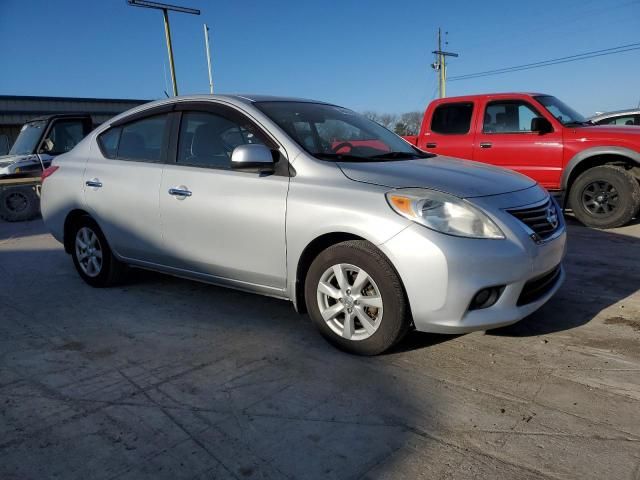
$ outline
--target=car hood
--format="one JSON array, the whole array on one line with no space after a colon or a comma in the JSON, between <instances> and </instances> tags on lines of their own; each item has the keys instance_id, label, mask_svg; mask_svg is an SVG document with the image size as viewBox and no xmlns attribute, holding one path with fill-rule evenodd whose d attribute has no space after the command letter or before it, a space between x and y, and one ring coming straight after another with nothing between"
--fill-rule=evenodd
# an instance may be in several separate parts
<instances>
[{"instance_id":1,"label":"car hood","mask_svg":"<svg viewBox=\"0 0 640 480\"><path fill-rule=\"evenodd\" d=\"M428 188L451 194L463 198L468 198L502 194L526 189L533 186L537 183L530 178L515 172L472 161L436 156L431 158L399 161L371 162L338 162L339 166L345 175L351 180L394 188L415 187Z\"/></svg>"}]
</instances>

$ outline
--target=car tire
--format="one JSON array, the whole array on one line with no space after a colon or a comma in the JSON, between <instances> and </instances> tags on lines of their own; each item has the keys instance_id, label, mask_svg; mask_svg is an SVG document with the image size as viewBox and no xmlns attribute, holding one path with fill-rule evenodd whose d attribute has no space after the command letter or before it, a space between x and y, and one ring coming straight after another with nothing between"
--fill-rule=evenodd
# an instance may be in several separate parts
<instances>
[{"instance_id":1,"label":"car tire","mask_svg":"<svg viewBox=\"0 0 640 480\"><path fill-rule=\"evenodd\" d=\"M126 265L121 262L114 256L104 235L96 222L90 216L82 216L75 223L71 230L72 238L72 256L75 267L82 279L91 286L99 288L112 286L121 282L126 272Z\"/></svg>"},{"instance_id":2,"label":"car tire","mask_svg":"<svg viewBox=\"0 0 640 480\"><path fill-rule=\"evenodd\" d=\"M577 219L586 226L604 229L619 227L625 225L633 218L640 208L640 185L637 179L630 172L622 167L610 165L604 165L589 169L580 175L573 184L569 193L569 205Z\"/></svg>"},{"instance_id":3,"label":"car tire","mask_svg":"<svg viewBox=\"0 0 640 480\"><path fill-rule=\"evenodd\" d=\"M345 351L361 355L376 355L385 351L401 340L410 327L409 310L402 284L398 275L388 259L373 245L367 241L354 240L336 244L322 251L313 261L307 273L305 281L305 303L311 319L322 335L334 345Z\"/></svg>"},{"instance_id":4,"label":"car tire","mask_svg":"<svg viewBox=\"0 0 640 480\"><path fill-rule=\"evenodd\" d=\"M33 188L29 186L23 186L19 187L11 187L0 190L0 218L10 222L16 222L30 220L38 216L39 210L39 199Z\"/></svg>"}]
</instances>

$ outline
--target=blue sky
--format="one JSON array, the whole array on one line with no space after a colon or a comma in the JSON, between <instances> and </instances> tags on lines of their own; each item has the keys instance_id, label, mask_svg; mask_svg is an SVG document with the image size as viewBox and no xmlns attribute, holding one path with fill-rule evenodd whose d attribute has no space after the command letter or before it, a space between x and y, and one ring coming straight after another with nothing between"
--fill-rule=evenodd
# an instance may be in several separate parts
<instances>
[{"instance_id":1,"label":"blue sky","mask_svg":"<svg viewBox=\"0 0 640 480\"><path fill-rule=\"evenodd\" d=\"M449 32L447 49L461 53L448 67L450 76L522 64L640 41L640 0L470 1L339 1L172 0L168 2L202 9L201 17L172 13L171 21L180 93L207 93L208 85L202 26L205 21L211 27L215 92L244 92L291 95L331 101L354 109L396 113L422 109L436 94L436 76L431 69L438 25ZM129 7L124 0L0 0L0 43L3 47L0 94L160 99L170 87L161 12ZM447 95L505 91L541 91L556 95L585 114L634 106L640 102L640 50L535 70L449 83Z\"/></svg>"}]
</instances>

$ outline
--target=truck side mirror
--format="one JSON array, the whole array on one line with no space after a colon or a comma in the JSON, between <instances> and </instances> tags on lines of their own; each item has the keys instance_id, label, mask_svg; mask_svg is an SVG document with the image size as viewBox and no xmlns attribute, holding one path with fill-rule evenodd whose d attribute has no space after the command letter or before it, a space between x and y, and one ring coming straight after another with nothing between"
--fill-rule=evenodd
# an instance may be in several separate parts
<instances>
[{"instance_id":1,"label":"truck side mirror","mask_svg":"<svg viewBox=\"0 0 640 480\"><path fill-rule=\"evenodd\" d=\"M546 118L542 117L534 117L531 121L531 131L541 133L539 134L544 134L548 133L553 132L553 128L550 122Z\"/></svg>"},{"instance_id":2,"label":"truck side mirror","mask_svg":"<svg viewBox=\"0 0 640 480\"><path fill-rule=\"evenodd\" d=\"M52 140L48 138L47 138L43 140L41 148L41 152L45 153L49 153L53 151L54 147L54 144Z\"/></svg>"}]
</instances>

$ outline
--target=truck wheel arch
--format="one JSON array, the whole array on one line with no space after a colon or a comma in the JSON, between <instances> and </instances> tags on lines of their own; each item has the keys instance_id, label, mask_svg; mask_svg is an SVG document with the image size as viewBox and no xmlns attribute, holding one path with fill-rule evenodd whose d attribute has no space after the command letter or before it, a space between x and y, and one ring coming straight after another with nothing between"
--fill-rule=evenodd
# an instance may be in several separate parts
<instances>
[{"instance_id":1,"label":"truck wheel arch","mask_svg":"<svg viewBox=\"0 0 640 480\"><path fill-rule=\"evenodd\" d=\"M610 164L630 165L631 167L640 168L640 153L624 147L610 146L612 147L595 147L584 150L576 154L567 164L563 171L561 183L562 188L565 192L565 199L572 184L579 175L590 168L601 165Z\"/></svg>"}]
</instances>

